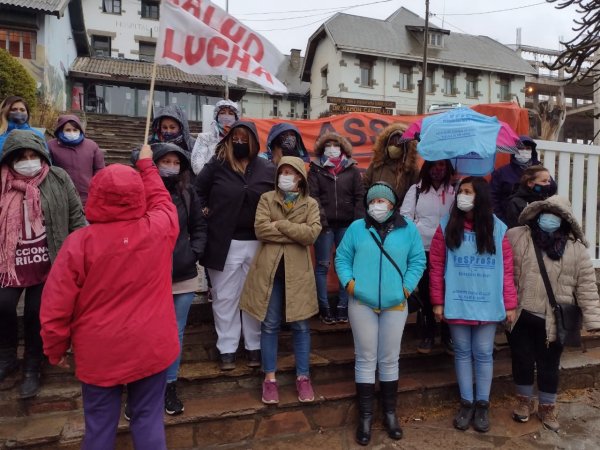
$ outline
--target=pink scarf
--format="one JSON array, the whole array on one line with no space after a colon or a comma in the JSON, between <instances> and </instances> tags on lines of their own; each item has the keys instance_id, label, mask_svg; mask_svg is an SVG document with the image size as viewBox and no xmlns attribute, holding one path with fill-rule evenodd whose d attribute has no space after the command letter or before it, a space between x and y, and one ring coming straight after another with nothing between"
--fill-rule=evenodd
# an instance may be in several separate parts
<instances>
[{"instance_id":1,"label":"pink scarf","mask_svg":"<svg viewBox=\"0 0 600 450\"><path fill-rule=\"evenodd\" d=\"M40 192L38 187L46 177L49 171L49 165L42 160L42 169L38 174L32 177L26 177L16 173L4 163L0 169L0 178L1 182L0 191L0 287L5 287L14 281L17 281L15 264L16 260L16 251L24 220L23 203L24 199L33 231L37 234L41 234L44 228L43 219L43 213L40 198Z\"/></svg>"}]
</instances>

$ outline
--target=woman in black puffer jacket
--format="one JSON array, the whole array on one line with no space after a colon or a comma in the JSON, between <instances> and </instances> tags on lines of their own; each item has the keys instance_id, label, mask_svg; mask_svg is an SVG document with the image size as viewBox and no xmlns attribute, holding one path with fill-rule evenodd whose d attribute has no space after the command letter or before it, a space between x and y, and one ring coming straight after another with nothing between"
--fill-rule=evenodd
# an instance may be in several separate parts
<instances>
[{"instance_id":1,"label":"woman in black puffer jacket","mask_svg":"<svg viewBox=\"0 0 600 450\"><path fill-rule=\"evenodd\" d=\"M521 178L519 186L516 192L508 198L505 208L505 223L510 229L519 225L519 217L521 213L529 203L546 199L556 194L557 186L547 169L540 165L536 165L530 167L525 170Z\"/></svg>"}]
</instances>

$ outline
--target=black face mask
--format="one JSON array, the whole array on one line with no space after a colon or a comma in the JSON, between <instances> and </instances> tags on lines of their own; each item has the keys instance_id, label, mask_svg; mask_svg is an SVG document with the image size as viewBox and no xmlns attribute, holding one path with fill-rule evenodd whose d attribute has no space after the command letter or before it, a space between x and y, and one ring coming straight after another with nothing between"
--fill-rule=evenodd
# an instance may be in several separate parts
<instances>
[{"instance_id":1,"label":"black face mask","mask_svg":"<svg viewBox=\"0 0 600 450\"><path fill-rule=\"evenodd\" d=\"M248 157L250 152L249 145L248 143L233 143L233 154L236 159L244 159Z\"/></svg>"},{"instance_id":2,"label":"black face mask","mask_svg":"<svg viewBox=\"0 0 600 450\"><path fill-rule=\"evenodd\" d=\"M544 198L544 199L556 194L556 187L552 184L547 185L543 185L535 184L532 189L535 192Z\"/></svg>"}]
</instances>

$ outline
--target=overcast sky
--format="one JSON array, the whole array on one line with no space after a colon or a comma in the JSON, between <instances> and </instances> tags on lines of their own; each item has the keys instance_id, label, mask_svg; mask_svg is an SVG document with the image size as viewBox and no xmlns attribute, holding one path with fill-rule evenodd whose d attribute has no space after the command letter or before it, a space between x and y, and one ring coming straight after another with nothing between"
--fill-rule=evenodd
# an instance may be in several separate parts
<instances>
[{"instance_id":1,"label":"overcast sky","mask_svg":"<svg viewBox=\"0 0 600 450\"><path fill-rule=\"evenodd\" d=\"M448 29L452 32L480 35L486 35L505 44L514 44L516 40L516 29L520 27L522 31L522 44L555 49L559 48L559 38L566 39L575 35L572 30L574 18L579 17L574 9L556 10L555 5L537 0L430 0L430 12L436 15L430 19L432 24ZM259 1L239 0L229 0L229 11L241 21L267 38L284 53L288 53L293 48L301 49L303 55L309 37L326 20L338 11L355 15L384 19L401 7L405 7L424 18L425 12L425 0L381 0L377 3L359 7L349 8L354 5L372 3L378 0L263 0ZM212 0L225 9L226 0ZM510 8L521 8L502 12L491 12ZM488 14L463 15L484 12Z\"/></svg>"}]
</instances>

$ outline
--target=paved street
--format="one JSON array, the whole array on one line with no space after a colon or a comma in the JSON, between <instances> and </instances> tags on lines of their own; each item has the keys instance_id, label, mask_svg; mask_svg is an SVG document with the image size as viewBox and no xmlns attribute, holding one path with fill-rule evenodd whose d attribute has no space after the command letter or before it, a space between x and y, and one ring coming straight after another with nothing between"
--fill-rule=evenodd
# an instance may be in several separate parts
<instances>
[{"instance_id":1,"label":"paved street","mask_svg":"<svg viewBox=\"0 0 600 450\"><path fill-rule=\"evenodd\" d=\"M562 428L558 434L543 429L538 419L533 417L527 424L517 424L510 418L511 406L510 399L502 399L493 403L491 417L492 428L489 433L481 434L474 431L460 432L453 429L451 424L453 411L445 410L436 410L416 411L411 414L403 414L403 427L405 435L401 441L391 441L379 424L374 430L370 448L379 450L388 449L497 449L560 449L571 450L596 449L600 448L600 389L587 390L574 390L561 394L559 400L559 418ZM227 447L234 449L325 449L330 450L363 448L353 442L354 425L305 436L300 439L291 435L285 438L262 440L249 445Z\"/></svg>"}]
</instances>

